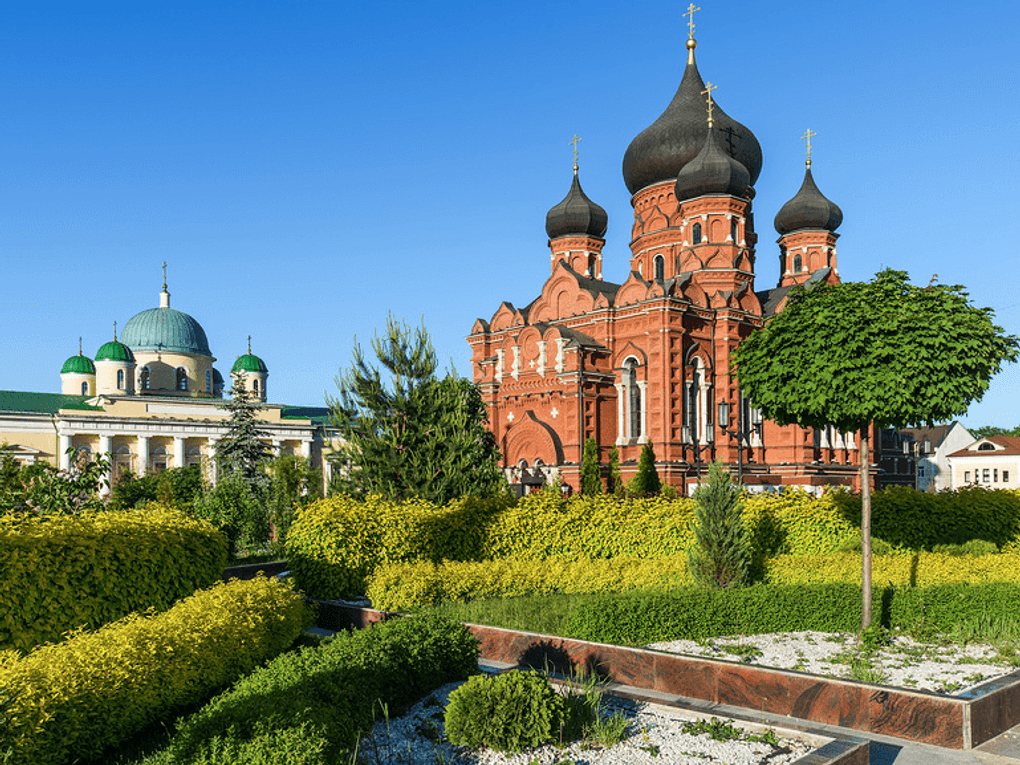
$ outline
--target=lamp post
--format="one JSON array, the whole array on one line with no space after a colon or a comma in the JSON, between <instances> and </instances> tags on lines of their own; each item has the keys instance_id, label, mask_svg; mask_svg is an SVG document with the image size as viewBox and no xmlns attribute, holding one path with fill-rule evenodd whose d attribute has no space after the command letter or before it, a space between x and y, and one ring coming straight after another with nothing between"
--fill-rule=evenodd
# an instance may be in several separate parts
<instances>
[{"instance_id":1,"label":"lamp post","mask_svg":"<svg viewBox=\"0 0 1020 765\"><path fill-rule=\"evenodd\" d=\"M738 483L742 483L743 461L743 451L745 439L749 439L752 432L758 432L761 427L761 417L756 414L756 410L752 410L750 418L751 422L745 422L744 413L745 400L742 394L738 393L738 406L736 426L733 431L727 429L730 421L730 406L728 401L724 399L718 403L718 422L720 431L737 439L738 453Z\"/></svg>"}]
</instances>

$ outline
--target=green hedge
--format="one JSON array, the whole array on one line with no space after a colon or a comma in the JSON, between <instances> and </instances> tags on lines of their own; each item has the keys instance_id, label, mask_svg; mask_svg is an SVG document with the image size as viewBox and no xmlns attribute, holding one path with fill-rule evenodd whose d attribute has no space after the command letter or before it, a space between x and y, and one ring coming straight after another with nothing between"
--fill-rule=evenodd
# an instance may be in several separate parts
<instances>
[{"instance_id":1,"label":"green hedge","mask_svg":"<svg viewBox=\"0 0 1020 765\"><path fill-rule=\"evenodd\" d=\"M0 642L0 648L13 648L24 652L43 642L59 640L64 632L81 627L96 628L133 612L153 608L164 611L181 598L220 580L227 558L227 541L224 535L205 522L193 520L169 509L154 508L146 511L106 512L83 516L5 517L0 520Z\"/></svg>"},{"instance_id":2,"label":"green hedge","mask_svg":"<svg viewBox=\"0 0 1020 765\"><path fill-rule=\"evenodd\" d=\"M287 552L299 584L313 597L332 598L364 593L371 575L382 564L485 560L612 559L622 557L664 558L681 554L693 544L693 500L658 497L622 501L610 496L576 496L568 498L541 491L512 504L501 498L459 500L441 507L420 501L400 503L371 498L361 502L345 497L327 498L302 510L290 532ZM1020 492L973 488L934 495L902 488L874 493L873 534L901 549L928 550L939 543L985 538L1000 547L1015 545L1020 535ZM860 541L860 501L854 496L837 490L816 498L796 489L777 494L748 497L744 512L756 564L777 553L814 554L838 551Z\"/></svg>"},{"instance_id":3,"label":"green hedge","mask_svg":"<svg viewBox=\"0 0 1020 765\"><path fill-rule=\"evenodd\" d=\"M383 716L381 704L387 705L391 716L444 683L464 679L477 670L478 642L462 625L435 617L394 619L353 633L341 635L319 647L288 653L249 675L184 721L167 749L150 761L155 765L276 765L283 762L307 765L330 765L348 761L345 753L355 745L358 735Z\"/></svg>"},{"instance_id":4,"label":"green hedge","mask_svg":"<svg viewBox=\"0 0 1020 765\"><path fill-rule=\"evenodd\" d=\"M259 577L251 580L222 583L188 597L163 614L134 614L93 632L81 632L56 645L44 645L21 659L0 655L0 759L7 748L11 750L6 765L58 765L92 758L175 710L200 701L289 647L311 619L303 598L284 583Z\"/></svg>"},{"instance_id":5,"label":"green hedge","mask_svg":"<svg viewBox=\"0 0 1020 765\"><path fill-rule=\"evenodd\" d=\"M623 645L640 645L671 640L707 638L728 635L798 631L851 632L859 630L862 608L861 587L848 584L792 585L758 585L741 589L712 589L696 588L656 593L634 593L598 596L579 604L570 619L569 636L581 639ZM990 584L954 584L925 588L876 587L873 592L873 618L885 627L914 628L922 618L927 631L950 632L959 622L979 616L1015 618L1020 611L1020 585L1009 583Z\"/></svg>"}]
</instances>

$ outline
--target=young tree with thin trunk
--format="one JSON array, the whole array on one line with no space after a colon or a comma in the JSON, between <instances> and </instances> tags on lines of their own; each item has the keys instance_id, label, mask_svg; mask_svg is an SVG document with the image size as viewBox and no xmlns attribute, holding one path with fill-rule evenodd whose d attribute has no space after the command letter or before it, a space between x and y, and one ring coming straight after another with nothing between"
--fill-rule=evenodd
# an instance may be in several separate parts
<instances>
[{"instance_id":1,"label":"young tree with thin trunk","mask_svg":"<svg viewBox=\"0 0 1020 765\"><path fill-rule=\"evenodd\" d=\"M590 496L604 494L598 457L598 446L593 436L585 440L580 473L580 494Z\"/></svg>"},{"instance_id":2,"label":"young tree with thin trunk","mask_svg":"<svg viewBox=\"0 0 1020 765\"><path fill-rule=\"evenodd\" d=\"M993 323L993 310L972 306L963 287L932 284L922 288L910 284L906 272L884 270L867 283L820 284L792 289L784 309L741 343L731 356L731 368L742 390L768 418L782 425L794 424L819 430L831 424L843 432L860 432L860 474L862 501L862 630L871 624L871 553L870 426L902 428L947 420L964 414L972 401L979 400L1003 362L1016 361L1020 342Z\"/></svg>"}]
</instances>

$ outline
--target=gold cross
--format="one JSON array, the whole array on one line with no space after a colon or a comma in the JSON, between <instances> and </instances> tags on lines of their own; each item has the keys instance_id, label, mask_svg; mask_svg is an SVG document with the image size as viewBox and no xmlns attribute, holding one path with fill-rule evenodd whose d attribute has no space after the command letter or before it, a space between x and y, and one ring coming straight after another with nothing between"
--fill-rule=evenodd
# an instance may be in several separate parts
<instances>
[{"instance_id":1,"label":"gold cross","mask_svg":"<svg viewBox=\"0 0 1020 765\"><path fill-rule=\"evenodd\" d=\"M692 2L689 6L687 14L686 12L683 16L689 17L688 26L689 24L689 35L690 39L693 39L695 26L693 19L694 12L701 10L700 7L696 7Z\"/></svg>"},{"instance_id":2,"label":"gold cross","mask_svg":"<svg viewBox=\"0 0 1020 765\"><path fill-rule=\"evenodd\" d=\"M117 339L117 323L118 322L114 321L114 341L118 340Z\"/></svg>"},{"instance_id":3,"label":"gold cross","mask_svg":"<svg viewBox=\"0 0 1020 765\"><path fill-rule=\"evenodd\" d=\"M818 134L808 129L805 134L805 135L801 137L801 140L806 140L807 160L810 164L811 150L811 143L810 141L811 137Z\"/></svg>"},{"instance_id":4,"label":"gold cross","mask_svg":"<svg viewBox=\"0 0 1020 765\"><path fill-rule=\"evenodd\" d=\"M249 334L248 339L248 353L250 356L251 352L251 337Z\"/></svg>"},{"instance_id":5,"label":"gold cross","mask_svg":"<svg viewBox=\"0 0 1020 765\"><path fill-rule=\"evenodd\" d=\"M574 159L574 170L576 171L578 168L578 153L577 144L582 140L575 134L571 143L573 147Z\"/></svg>"},{"instance_id":6,"label":"gold cross","mask_svg":"<svg viewBox=\"0 0 1020 765\"><path fill-rule=\"evenodd\" d=\"M167 291L166 274L166 270L167 264L164 260L162 265L163 271L163 291Z\"/></svg>"},{"instance_id":7,"label":"gold cross","mask_svg":"<svg viewBox=\"0 0 1020 765\"><path fill-rule=\"evenodd\" d=\"M713 106L712 91L718 88L709 81L706 85L706 89L701 92L707 96L708 112L708 118L710 124L713 120L712 112Z\"/></svg>"}]
</instances>

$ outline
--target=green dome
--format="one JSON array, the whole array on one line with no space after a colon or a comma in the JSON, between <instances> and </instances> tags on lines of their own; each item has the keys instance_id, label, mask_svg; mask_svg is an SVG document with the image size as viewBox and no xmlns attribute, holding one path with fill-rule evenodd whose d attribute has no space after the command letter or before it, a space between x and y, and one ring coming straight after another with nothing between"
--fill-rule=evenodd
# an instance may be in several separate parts
<instances>
[{"instance_id":1,"label":"green dome","mask_svg":"<svg viewBox=\"0 0 1020 765\"><path fill-rule=\"evenodd\" d=\"M131 348L134 352L145 351L154 351L184 353L207 356L211 356L206 334L198 322L187 314L169 307L160 307L143 311L130 319L125 326L121 334L121 342Z\"/></svg>"},{"instance_id":2,"label":"green dome","mask_svg":"<svg viewBox=\"0 0 1020 765\"><path fill-rule=\"evenodd\" d=\"M109 361L134 363L135 359L131 350L128 346L121 342L115 340L105 343L97 352L96 361Z\"/></svg>"},{"instance_id":3,"label":"green dome","mask_svg":"<svg viewBox=\"0 0 1020 765\"><path fill-rule=\"evenodd\" d=\"M71 373L95 375L96 371L93 361L89 357L79 354L71 357L66 360L61 370L61 374Z\"/></svg>"},{"instance_id":4,"label":"green dome","mask_svg":"<svg viewBox=\"0 0 1020 765\"><path fill-rule=\"evenodd\" d=\"M249 353L238 358L232 367L231 372L245 371L266 374L268 374L268 369L263 360L254 354Z\"/></svg>"}]
</instances>

